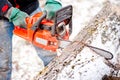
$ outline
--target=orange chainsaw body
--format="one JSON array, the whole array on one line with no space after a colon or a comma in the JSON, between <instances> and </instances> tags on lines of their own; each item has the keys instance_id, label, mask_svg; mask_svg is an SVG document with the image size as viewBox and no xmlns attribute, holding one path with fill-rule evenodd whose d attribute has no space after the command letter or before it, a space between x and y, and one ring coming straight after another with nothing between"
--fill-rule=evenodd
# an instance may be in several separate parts
<instances>
[{"instance_id":1,"label":"orange chainsaw body","mask_svg":"<svg viewBox=\"0 0 120 80\"><path fill-rule=\"evenodd\" d=\"M28 41L32 42L33 44L39 47L47 50L56 51L56 50L58 47L58 41L55 36L52 36L50 32L50 31L38 29L36 32L33 30L31 28L35 22L36 22L37 18L41 17L42 16L42 12L36 14L31 18L30 19L28 18L26 19L27 25L27 29L18 27L17 25L14 30L14 34L15 34L27 40ZM48 21L44 19L43 22L45 24L49 25L53 25L55 24L51 21L52 22L46 22ZM33 20L34 21L29 21L29 20ZM36 20L35 19L36 17ZM42 25L42 22L41 23Z\"/></svg>"},{"instance_id":2,"label":"orange chainsaw body","mask_svg":"<svg viewBox=\"0 0 120 80\"><path fill-rule=\"evenodd\" d=\"M45 15L44 18L43 16L44 14L43 12L39 12L34 15L34 16L26 18L26 24L27 24L26 28L22 28L18 26L15 26L15 28L13 32L15 34L22 38L23 38L28 41L35 45L36 46L37 46L43 49L51 51L55 51L54 52L58 49L60 41L58 39L58 34L52 34L51 30L54 25L55 25L55 21L51 20L49 20L45 19ZM66 40L69 39L69 31L66 30L65 34L66 33L63 37L62 35L62 38ZM44 29L38 28L42 26L45 26L46 29ZM42 16L43 18L43 19L40 20L39 18L41 18ZM38 25L39 24L41 25Z\"/></svg>"}]
</instances>

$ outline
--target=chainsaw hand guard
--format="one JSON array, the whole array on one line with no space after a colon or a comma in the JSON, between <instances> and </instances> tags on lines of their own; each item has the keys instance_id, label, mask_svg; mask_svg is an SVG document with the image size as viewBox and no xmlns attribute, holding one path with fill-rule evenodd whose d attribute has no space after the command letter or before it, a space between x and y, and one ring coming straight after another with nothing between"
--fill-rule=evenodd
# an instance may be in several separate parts
<instances>
[{"instance_id":1,"label":"chainsaw hand guard","mask_svg":"<svg viewBox=\"0 0 120 80\"><path fill-rule=\"evenodd\" d=\"M72 33L72 6L71 5L67 6L57 11L55 15L55 20L54 21L56 22L54 23L54 27L52 27L52 35L58 34L59 35L58 37L64 38L65 39L64 37L66 36L68 36L67 40L69 38L69 35ZM67 30L67 25L69 26L68 30ZM62 25L61 25L62 24ZM64 37L63 36L64 36Z\"/></svg>"}]
</instances>

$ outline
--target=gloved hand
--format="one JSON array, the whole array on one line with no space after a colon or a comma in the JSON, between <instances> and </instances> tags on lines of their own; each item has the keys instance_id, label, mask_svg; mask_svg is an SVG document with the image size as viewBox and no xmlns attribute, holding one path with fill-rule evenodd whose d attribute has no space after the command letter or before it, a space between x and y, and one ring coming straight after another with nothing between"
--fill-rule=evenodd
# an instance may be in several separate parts
<instances>
[{"instance_id":1,"label":"gloved hand","mask_svg":"<svg viewBox=\"0 0 120 80\"><path fill-rule=\"evenodd\" d=\"M46 4L45 5L44 11L48 12L47 13L47 19L53 19L56 11L60 9L61 9L62 5L61 3L55 0L47 0Z\"/></svg>"},{"instance_id":2,"label":"gloved hand","mask_svg":"<svg viewBox=\"0 0 120 80\"><path fill-rule=\"evenodd\" d=\"M19 10L19 9L11 7L6 14L6 16L9 20L11 23L12 21L15 26L19 26L23 28L26 28L26 21L25 20L27 16L28 18L28 14Z\"/></svg>"},{"instance_id":3,"label":"gloved hand","mask_svg":"<svg viewBox=\"0 0 120 80\"><path fill-rule=\"evenodd\" d=\"M18 9L12 7L12 5L7 1L9 0L0 0L1 4L0 2L0 16L5 17L7 17L9 20L10 21L14 23L14 25L22 27L25 27L26 26L25 21L25 19L28 15L27 14L23 12Z\"/></svg>"}]
</instances>

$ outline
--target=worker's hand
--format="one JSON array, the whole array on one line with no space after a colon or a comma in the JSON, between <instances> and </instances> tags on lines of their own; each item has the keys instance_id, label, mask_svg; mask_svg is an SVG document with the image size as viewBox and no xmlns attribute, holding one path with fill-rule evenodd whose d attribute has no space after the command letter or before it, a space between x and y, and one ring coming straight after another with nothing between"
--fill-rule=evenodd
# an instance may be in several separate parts
<instances>
[{"instance_id":1,"label":"worker's hand","mask_svg":"<svg viewBox=\"0 0 120 80\"><path fill-rule=\"evenodd\" d=\"M28 15L27 14L23 12L18 9L12 7L12 5L7 1L9 0L0 0L1 4L0 2L0 16L3 17L7 17L11 23L12 22L13 22L15 26L26 27L25 19Z\"/></svg>"},{"instance_id":2,"label":"worker's hand","mask_svg":"<svg viewBox=\"0 0 120 80\"><path fill-rule=\"evenodd\" d=\"M47 13L47 19L53 19L56 11L60 9L61 9L62 6L61 3L55 0L47 0L46 4L45 5L44 11L48 12Z\"/></svg>"},{"instance_id":3,"label":"worker's hand","mask_svg":"<svg viewBox=\"0 0 120 80\"><path fill-rule=\"evenodd\" d=\"M15 26L19 26L25 28L26 28L26 21L25 20L27 16L28 18L28 14L19 10L19 9L11 7L8 11L6 15L5 15L9 20L11 23L12 21Z\"/></svg>"}]
</instances>

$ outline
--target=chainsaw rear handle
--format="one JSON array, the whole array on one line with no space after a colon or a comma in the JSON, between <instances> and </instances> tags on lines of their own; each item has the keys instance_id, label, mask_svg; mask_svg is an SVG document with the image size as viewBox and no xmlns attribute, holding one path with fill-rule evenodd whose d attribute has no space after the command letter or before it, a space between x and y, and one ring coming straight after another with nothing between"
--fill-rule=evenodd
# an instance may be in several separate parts
<instances>
[{"instance_id":1,"label":"chainsaw rear handle","mask_svg":"<svg viewBox=\"0 0 120 80\"><path fill-rule=\"evenodd\" d=\"M52 35L54 35L58 32L56 31L57 29L58 24L62 22L62 21L66 21L68 22L64 25L69 25L69 34L73 33L72 32L72 12L73 10L72 5L69 5L67 6L63 8L62 8L55 13L55 15L54 19L55 23L53 27L52 28Z\"/></svg>"},{"instance_id":2,"label":"chainsaw rear handle","mask_svg":"<svg viewBox=\"0 0 120 80\"><path fill-rule=\"evenodd\" d=\"M36 21L38 22L34 22L36 23L30 28L34 31L39 28L41 24L40 24L42 20L46 18L47 14L47 13L48 12L44 11L42 16L40 16L40 18Z\"/></svg>"}]
</instances>

